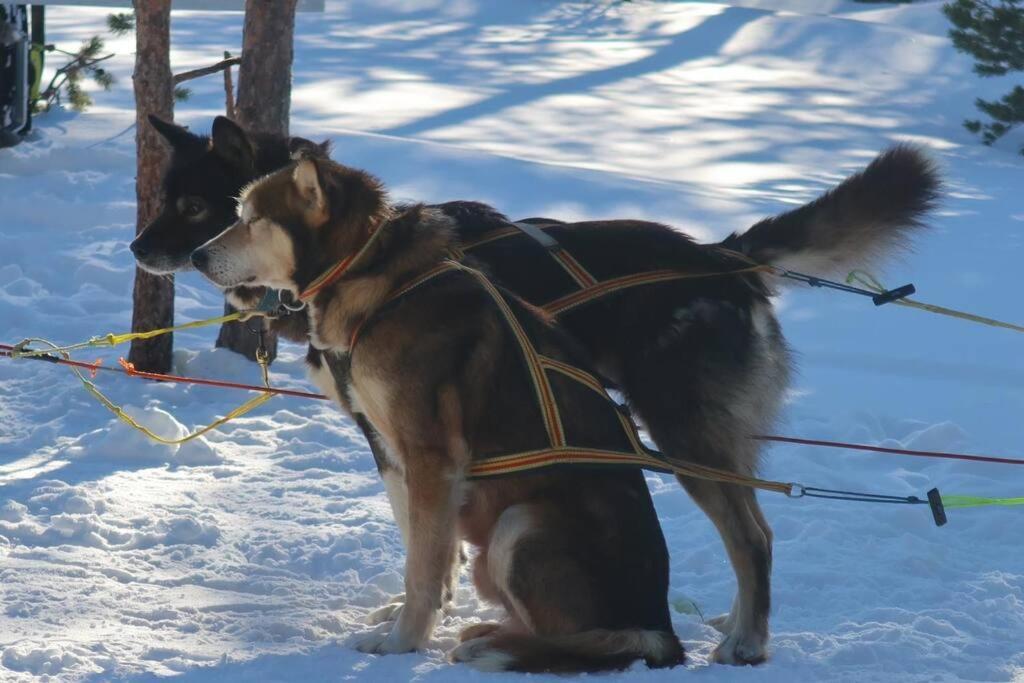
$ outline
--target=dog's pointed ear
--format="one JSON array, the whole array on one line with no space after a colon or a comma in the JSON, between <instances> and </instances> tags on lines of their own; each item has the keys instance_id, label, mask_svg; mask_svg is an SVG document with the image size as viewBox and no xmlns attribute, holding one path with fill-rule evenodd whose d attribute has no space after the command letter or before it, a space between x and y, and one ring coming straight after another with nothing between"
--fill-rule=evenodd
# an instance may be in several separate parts
<instances>
[{"instance_id":1,"label":"dog's pointed ear","mask_svg":"<svg viewBox=\"0 0 1024 683\"><path fill-rule=\"evenodd\" d=\"M291 137L289 140L289 155L294 160L317 158L321 158L325 159L329 158L332 145L329 140L319 143L300 137Z\"/></svg>"},{"instance_id":2,"label":"dog's pointed ear","mask_svg":"<svg viewBox=\"0 0 1024 683\"><path fill-rule=\"evenodd\" d=\"M251 174L255 173L255 152L254 147L246 131L237 124L224 116L219 116L214 119L211 136L214 152L224 160L239 170Z\"/></svg>"},{"instance_id":3,"label":"dog's pointed ear","mask_svg":"<svg viewBox=\"0 0 1024 683\"><path fill-rule=\"evenodd\" d=\"M327 205L316 162L310 159L302 159L297 162L292 174L293 182L299 194L305 202L305 211L309 224L315 226L323 225L327 218Z\"/></svg>"},{"instance_id":4,"label":"dog's pointed ear","mask_svg":"<svg viewBox=\"0 0 1024 683\"><path fill-rule=\"evenodd\" d=\"M203 144L203 138L192 133L185 127L164 120L150 113L148 120L151 126L176 150L194 147Z\"/></svg>"}]
</instances>

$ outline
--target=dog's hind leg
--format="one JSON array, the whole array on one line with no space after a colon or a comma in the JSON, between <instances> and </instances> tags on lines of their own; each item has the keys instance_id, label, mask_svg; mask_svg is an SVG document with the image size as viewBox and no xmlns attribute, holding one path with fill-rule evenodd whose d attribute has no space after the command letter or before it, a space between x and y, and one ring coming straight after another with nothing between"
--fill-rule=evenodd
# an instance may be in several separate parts
<instances>
[{"instance_id":1,"label":"dog's hind leg","mask_svg":"<svg viewBox=\"0 0 1024 683\"><path fill-rule=\"evenodd\" d=\"M465 640L449 654L451 659L487 671L551 672L564 673L621 669L640 658L653 667L673 666L684 661L684 650L672 630L666 600L668 580L667 555L642 474L633 471L631 486L596 489L590 499L563 490L543 502L522 503L506 509L498 519L486 549L478 556L474 574L480 593L501 598L511 618L498 628L485 624L465 634ZM608 506L604 514L588 515L580 510ZM661 549L653 548L654 534ZM646 496L646 507L636 498Z\"/></svg>"},{"instance_id":2,"label":"dog's hind leg","mask_svg":"<svg viewBox=\"0 0 1024 683\"><path fill-rule=\"evenodd\" d=\"M725 636L712 655L715 662L730 664L755 664L764 661L767 655L768 623L770 608L772 557L772 534L752 488L679 476L678 480L711 521L721 537L736 577L737 591L730 613L709 622ZM667 426L657 419L650 423L651 435L667 455L749 474L751 470L740 463L754 463L757 445L741 435L747 432L734 424L730 430L714 429L722 426L719 421L698 417L698 424L686 429L687 422L677 420Z\"/></svg>"},{"instance_id":3,"label":"dog's hind leg","mask_svg":"<svg viewBox=\"0 0 1024 683\"><path fill-rule=\"evenodd\" d=\"M713 300L699 300L678 312L677 322L647 348L633 354L623 371L622 384L635 411L647 425L653 439L667 456L748 475L755 474L759 447L747 435L765 432L774 418L789 376L788 353L770 308L761 302L739 305ZM752 488L680 477L680 482L713 523L723 541L737 579L737 593L730 613L711 622L725 637L712 656L716 662L734 664L754 664L766 659L772 556L772 534Z\"/></svg>"},{"instance_id":4,"label":"dog's hind leg","mask_svg":"<svg viewBox=\"0 0 1024 683\"><path fill-rule=\"evenodd\" d=\"M721 536L735 573L737 582L737 594L729 615L714 619L712 624L726 636L711 655L714 661L727 664L756 664L765 660L767 654L768 620L770 608L770 582L772 559L772 533L759 524L760 510L752 489L745 487L706 481L699 481L679 477L680 482L715 525Z\"/></svg>"}]
</instances>

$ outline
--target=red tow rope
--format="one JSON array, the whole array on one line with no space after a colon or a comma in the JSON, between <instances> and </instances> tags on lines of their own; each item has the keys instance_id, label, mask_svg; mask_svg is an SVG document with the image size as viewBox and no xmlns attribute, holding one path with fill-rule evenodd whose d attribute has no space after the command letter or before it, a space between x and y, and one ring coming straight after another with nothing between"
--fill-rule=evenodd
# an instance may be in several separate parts
<instances>
[{"instance_id":1,"label":"red tow rope","mask_svg":"<svg viewBox=\"0 0 1024 683\"><path fill-rule=\"evenodd\" d=\"M139 371L122 359L121 368L105 367L99 361L89 363L65 359L50 355L32 356L32 358L52 363L87 369L94 377L97 372L114 372L133 377L139 377L147 380L245 390L316 400L328 400L327 396L315 393L277 388L269 388L256 385L175 375ZM785 443L910 456L1016 465L1024 465L1024 459L971 454L893 448L863 444L772 435L752 435L752 439L759 441ZM0 343L0 357L10 356L15 347Z\"/></svg>"}]
</instances>

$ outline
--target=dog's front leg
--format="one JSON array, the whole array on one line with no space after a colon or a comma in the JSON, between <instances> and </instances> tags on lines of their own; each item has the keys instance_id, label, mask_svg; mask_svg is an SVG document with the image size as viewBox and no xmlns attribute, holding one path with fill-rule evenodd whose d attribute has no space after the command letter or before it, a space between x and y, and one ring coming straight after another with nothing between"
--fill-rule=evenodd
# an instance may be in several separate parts
<instances>
[{"instance_id":1,"label":"dog's front leg","mask_svg":"<svg viewBox=\"0 0 1024 683\"><path fill-rule=\"evenodd\" d=\"M456 526L462 475L443 450L418 449L416 453L404 457L406 486L408 491L408 511L409 531L405 577L405 602L390 632L377 631L359 642L357 646L361 651L385 654L406 652L420 648L430 636L441 606L445 584L451 575L457 540Z\"/></svg>"}]
</instances>

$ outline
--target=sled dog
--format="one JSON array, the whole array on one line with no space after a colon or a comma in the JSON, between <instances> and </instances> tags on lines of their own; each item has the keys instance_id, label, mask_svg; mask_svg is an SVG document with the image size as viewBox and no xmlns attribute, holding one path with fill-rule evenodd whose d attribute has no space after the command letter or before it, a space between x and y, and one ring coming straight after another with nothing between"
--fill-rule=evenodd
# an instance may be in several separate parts
<instances>
[{"instance_id":1,"label":"sled dog","mask_svg":"<svg viewBox=\"0 0 1024 683\"><path fill-rule=\"evenodd\" d=\"M454 222L440 211L420 205L392 206L378 180L361 171L318 158L304 159L251 184L240 195L238 222L191 254L193 265L219 286L258 285L287 291L307 302L311 344L326 356L346 355L350 377L334 389L349 396L346 407L366 416L380 439L390 465L401 473L406 490L407 540L405 602L389 630L368 635L358 648L384 654L416 650L430 636L460 538L477 547L472 576L481 596L507 607L505 623L472 626L450 657L485 670L577 672L620 668L639 658L656 668L682 663L684 652L672 629L667 601L669 556L644 478L639 469L547 468L542 471L503 473L501 477L471 479L473 465L486 454L525 454L614 451L636 435L587 369L583 354L536 309L492 285L472 264L450 259L458 247Z\"/></svg>"}]
</instances>

